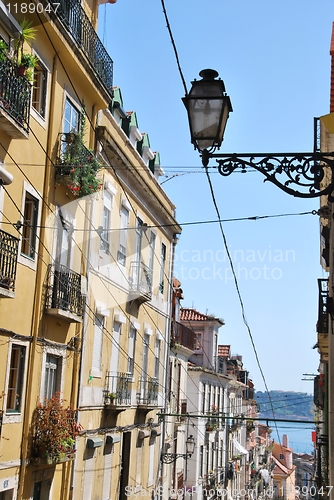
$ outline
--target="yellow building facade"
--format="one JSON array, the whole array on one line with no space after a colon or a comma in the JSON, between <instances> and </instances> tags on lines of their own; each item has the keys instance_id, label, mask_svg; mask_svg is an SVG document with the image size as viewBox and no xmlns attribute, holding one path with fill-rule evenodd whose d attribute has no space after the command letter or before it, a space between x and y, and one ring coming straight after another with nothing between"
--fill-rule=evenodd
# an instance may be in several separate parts
<instances>
[{"instance_id":1,"label":"yellow building facade","mask_svg":"<svg viewBox=\"0 0 334 500\"><path fill-rule=\"evenodd\" d=\"M135 112L124 112L120 89L113 87L113 63L96 34L98 2L64 1L58 3L43 1L26 13L21 2L0 5L0 274L0 348L2 363L0 370L1 406L0 463L0 498L5 500L28 499L58 499L125 498L137 492L151 496L158 486L161 431L157 414L164 406L168 342L170 333L170 297L173 253L177 236L181 230L174 217L174 206L159 185L160 165L159 154L151 150L148 135L140 133ZM36 56L30 68L28 55Z\"/></svg>"}]
</instances>

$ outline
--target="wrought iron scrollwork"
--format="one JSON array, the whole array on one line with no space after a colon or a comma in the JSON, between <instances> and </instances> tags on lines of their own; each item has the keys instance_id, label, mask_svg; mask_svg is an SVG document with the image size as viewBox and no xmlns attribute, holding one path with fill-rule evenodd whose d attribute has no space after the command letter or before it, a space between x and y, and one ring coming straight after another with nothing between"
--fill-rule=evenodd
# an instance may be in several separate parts
<instances>
[{"instance_id":1,"label":"wrought iron scrollwork","mask_svg":"<svg viewBox=\"0 0 334 500\"><path fill-rule=\"evenodd\" d=\"M237 169L241 169L241 172L245 172L251 167L262 174L266 177L265 181L271 182L287 193L296 197L305 198L311 198L318 197L322 195L329 195L329 200L333 202L332 195L334 188L333 172L334 166L334 153L291 153L265 154L261 153L247 154L218 154L206 152L203 156L203 165L210 158L216 158L219 173L223 176L228 176ZM287 178L285 182L281 182L277 177L283 174Z\"/></svg>"}]
</instances>

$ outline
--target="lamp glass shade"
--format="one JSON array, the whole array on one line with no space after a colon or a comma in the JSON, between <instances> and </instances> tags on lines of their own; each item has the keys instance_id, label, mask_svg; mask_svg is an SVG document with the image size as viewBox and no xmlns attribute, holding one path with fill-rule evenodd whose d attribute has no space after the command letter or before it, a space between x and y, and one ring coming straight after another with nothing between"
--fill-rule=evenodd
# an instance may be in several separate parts
<instances>
[{"instance_id":1,"label":"lamp glass shade","mask_svg":"<svg viewBox=\"0 0 334 500\"><path fill-rule=\"evenodd\" d=\"M186 443L186 451L187 455L192 455L194 451L195 447L195 440L193 436L191 435L187 438Z\"/></svg>"},{"instance_id":2,"label":"lamp glass shade","mask_svg":"<svg viewBox=\"0 0 334 500\"><path fill-rule=\"evenodd\" d=\"M225 93L224 81L214 79L218 74L213 70L203 70L200 74L204 79L192 82L192 87L189 94L183 98L183 101L188 113L188 117L192 142L199 151L212 148L219 148L222 142L226 124L229 114L232 110L230 99Z\"/></svg>"}]
</instances>

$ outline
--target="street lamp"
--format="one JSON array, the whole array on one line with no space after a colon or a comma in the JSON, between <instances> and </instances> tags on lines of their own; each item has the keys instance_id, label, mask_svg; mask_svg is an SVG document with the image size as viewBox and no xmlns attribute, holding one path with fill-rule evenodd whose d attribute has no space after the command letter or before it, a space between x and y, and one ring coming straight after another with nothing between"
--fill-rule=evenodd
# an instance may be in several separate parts
<instances>
[{"instance_id":1,"label":"street lamp","mask_svg":"<svg viewBox=\"0 0 334 500\"><path fill-rule=\"evenodd\" d=\"M310 153L263 153L223 154L214 152L221 146L227 121L232 108L230 98L226 95L224 82L218 78L218 74L215 70L207 69L200 72L201 80L193 80L190 92L182 100L187 110L191 137L191 142L201 155L203 165L206 169L211 158L217 159L218 171L222 176L228 176L239 167L242 172L246 172L248 167L253 168L265 176L267 180L271 182L287 193L296 197L311 198L327 195L332 202L331 194L334 190L333 172L334 168L334 152L327 153L315 151ZM287 178L284 183L280 182L277 176L284 174Z\"/></svg>"},{"instance_id":2,"label":"street lamp","mask_svg":"<svg viewBox=\"0 0 334 500\"><path fill-rule=\"evenodd\" d=\"M161 462L166 463L164 464L169 464L175 461L179 458L190 458L192 455L194 451L195 445L195 440L194 438L191 434L187 439L185 445L186 443L186 453L184 454L168 453L161 453L161 457L160 458Z\"/></svg>"}]
</instances>

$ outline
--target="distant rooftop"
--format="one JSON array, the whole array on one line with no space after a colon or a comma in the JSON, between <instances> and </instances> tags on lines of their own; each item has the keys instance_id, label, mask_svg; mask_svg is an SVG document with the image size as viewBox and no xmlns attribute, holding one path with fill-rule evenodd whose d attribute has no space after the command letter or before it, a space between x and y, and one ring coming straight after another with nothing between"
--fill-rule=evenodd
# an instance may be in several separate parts
<instances>
[{"instance_id":1,"label":"distant rooftop","mask_svg":"<svg viewBox=\"0 0 334 500\"><path fill-rule=\"evenodd\" d=\"M183 321L216 321L223 325L224 321L211 315L204 314L192 308L182 308L180 311L180 320Z\"/></svg>"}]
</instances>

